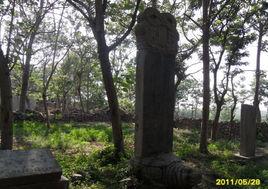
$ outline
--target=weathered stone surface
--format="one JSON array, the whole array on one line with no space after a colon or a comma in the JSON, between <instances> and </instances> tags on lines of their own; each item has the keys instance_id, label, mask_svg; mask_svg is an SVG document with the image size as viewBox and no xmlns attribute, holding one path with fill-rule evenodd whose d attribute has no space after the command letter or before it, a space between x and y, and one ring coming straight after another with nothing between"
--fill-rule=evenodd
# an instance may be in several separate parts
<instances>
[{"instance_id":1,"label":"weathered stone surface","mask_svg":"<svg viewBox=\"0 0 268 189\"><path fill-rule=\"evenodd\" d=\"M135 32L137 43L137 47L139 51L147 50L156 52L160 52L166 54L170 54L174 55L177 54L179 35L176 29L176 22L175 17L168 13L161 13L156 9L152 8L148 8L138 16L138 23L135 28Z\"/></svg>"},{"instance_id":2,"label":"weathered stone surface","mask_svg":"<svg viewBox=\"0 0 268 189\"><path fill-rule=\"evenodd\" d=\"M146 181L154 183L156 189L163 188L177 188L179 187L185 189L191 188L195 185L199 183L201 176L198 172L195 171L191 168L184 165L182 161L177 157L171 153L164 153L157 155L153 156L144 158L135 158L132 162L134 168L135 166L135 171L139 177Z\"/></svg>"},{"instance_id":3,"label":"weathered stone surface","mask_svg":"<svg viewBox=\"0 0 268 189\"><path fill-rule=\"evenodd\" d=\"M32 184L23 185L17 186L8 186L4 188L6 189L68 189L69 185L69 184L68 180L64 177L62 176L60 180L59 181L43 182Z\"/></svg>"},{"instance_id":4,"label":"weathered stone surface","mask_svg":"<svg viewBox=\"0 0 268 189\"><path fill-rule=\"evenodd\" d=\"M173 119L174 105L174 81L175 59L177 48L178 34L176 30L176 23L174 17L168 13L161 14L156 9L148 8L139 16L138 23L135 29L137 40L138 51L137 56L136 89L136 126L135 155L139 157L146 157L160 153L168 153L172 151L173 131L173 127L174 123Z\"/></svg>"},{"instance_id":5,"label":"weathered stone surface","mask_svg":"<svg viewBox=\"0 0 268 189\"><path fill-rule=\"evenodd\" d=\"M159 11L153 8L148 8L138 16L138 23L135 29L135 33L137 38L137 46L138 50L137 57L136 84L136 102L135 107L136 115L135 138L135 157L132 162L132 166L137 177L147 182L142 188L147 188L148 184L158 189L169 188L190 188L200 181L200 174L194 172L191 168L184 166L180 159L172 154L174 119L173 121L174 109L174 98L175 90L174 86L175 68L175 58L177 51L177 44L179 37L176 27L176 22L174 17L168 13L159 13Z\"/></svg>"},{"instance_id":6,"label":"weathered stone surface","mask_svg":"<svg viewBox=\"0 0 268 189\"><path fill-rule=\"evenodd\" d=\"M8 186L18 185L47 182L57 182L60 180L62 172L60 167L50 151L47 149L37 149L33 150L26 150L28 151L20 150L16 151L6 150L2 150L0 153L0 188Z\"/></svg>"},{"instance_id":7,"label":"weathered stone surface","mask_svg":"<svg viewBox=\"0 0 268 189\"><path fill-rule=\"evenodd\" d=\"M251 157L255 156L256 135L256 127L255 114L254 107L250 105L242 104L241 109L241 116L240 135L240 155L247 157Z\"/></svg>"}]
</instances>

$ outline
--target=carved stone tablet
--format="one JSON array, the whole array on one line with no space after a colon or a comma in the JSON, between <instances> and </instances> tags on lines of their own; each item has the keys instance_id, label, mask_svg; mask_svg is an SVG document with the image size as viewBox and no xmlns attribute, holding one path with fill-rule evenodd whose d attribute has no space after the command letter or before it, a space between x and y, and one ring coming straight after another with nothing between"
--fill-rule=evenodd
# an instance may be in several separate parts
<instances>
[{"instance_id":1,"label":"carved stone tablet","mask_svg":"<svg viewBox=\"0 0 268 189\"><path fill-rule=\"evenodd\" d=\"M240 155L247 157L253 157L255 156L256 134L256 127L255 118L254 114L255 114L254 108L252 105L242 104L241 107L241 115L240 134Z\"/></svg>"},{"instance_id":2,"label":"carved stone tablet","mask_svg":"<svg viewBox=\"0 0 268 189\"><path fill-rule=\"evenodd\" d=\"M177 54L178 46L179 35L176 29L176 22L175 17L168 13L161 13L156 9L152 8L148 8L138 16L138 23L135 28L135 33L137 41L137 47L139 51L147 50L167 54Z\"/></svg>"},{"instance_id":3,"label":"carved stone tablet","mask_svg":"<svg viewBox=\"0 0 268 189\"><path fill-rule=\"evenodd\" d=\"M27 184L42 182L53 181L59 181L61 177L62 172L60 167L50 151L51 150L45 149L35 149L33 150L16 150L18 151L4 150L0 151L0 187L5 186Z\"/></svg>"},{"instance_id":4,"label":"carved stone tablet","mask_svg":"<svg viewBox=\"0 0 268 189\"><path fill-rule=\"evenodd\" d=\"M137 61L136 76L136 104L135 102L136 116L135 143L135 156L141 158L148 157L159 154L172 152L173 134L173 127L174 123L173 119L174 111L174 98L175 90L174 86L175 68L175 58L177 53L178 45L179 35L176 29L176 20L170 13L161 13L156 9L152 8L148 8L138 16L138 23L135 28L135 33L137 41L137 49L138 49L136 61Z\"/></svg>"},{"instance_id":5,"label":"carved stone tablet","mask_svg":"<svg viewBox=\"0 0 268 189\"><path fill-rule=\"evenodd\" d=\"M141 188L181 188L185 189L190 188L200 182L201 175L188 166L184 166L180 159L172 154L173 139L175 92L175 86L174 82L175 72L175 60L178 47L179 34L176 29L176 20L170 13L160 13L156 8L148 8L138 16L138 23L135 28L135 33L137 41L137 49L138 49L136 61L137 61L136 74L136 96L135 109L136 113L135 136L135 157L132 164L137 178L143 180Z\"/></svg>"}]
</instances>

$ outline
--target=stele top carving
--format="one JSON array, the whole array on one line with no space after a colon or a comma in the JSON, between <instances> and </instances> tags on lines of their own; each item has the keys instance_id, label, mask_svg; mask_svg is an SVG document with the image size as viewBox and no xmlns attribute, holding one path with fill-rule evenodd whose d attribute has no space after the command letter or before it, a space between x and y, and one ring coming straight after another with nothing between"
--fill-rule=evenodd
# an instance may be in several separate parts
<instances>
[{"instance_id":1,"label":"stele top carving","mask_svg":"<svg viewBox=\"0 0 268 189\"><path fill-rule=\"evenodd\" d=\"M138 23L135 28L135 33L137 40L137 46L138 50L149 50L158 52L166 54L177 54L178 46L177 42L179 41L179 35L176 29L176 21L174 17L169 13L160 13L157 9L153 8L148 8L138 16Z\"/></svg>"}]
</instances>

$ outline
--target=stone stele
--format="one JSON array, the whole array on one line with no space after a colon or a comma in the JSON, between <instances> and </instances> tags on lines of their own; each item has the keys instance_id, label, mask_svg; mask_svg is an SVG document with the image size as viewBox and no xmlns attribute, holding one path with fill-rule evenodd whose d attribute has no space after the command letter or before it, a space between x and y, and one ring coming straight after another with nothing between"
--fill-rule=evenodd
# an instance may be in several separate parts
<instances>
[{"instance_id":1,"label":"stone stele","mask_svg":"<svg viewBox=\"0 0 268 189\"><path fill-rule=\"evenodd\" d=\"M35 188L29 186L40 186L40 183L44 183L43 185L51 186L55 183L60 182L62 173L61 169L59 165L53 156L49 149L35 149L33 150L18 150L14 151L10 150L4 150L0 151L0 188L21 188L23 186L27 188L25 185L29 185L28 189L29 188ZM53 188L61 188L59 187L50 187Z\"/></svg>"},{"instance_id":2,"label":"stone stele","mask_svg":"<svg viewBox=\"0 0 268 189\"><path fill-rule=\"evenodd\" d=\"M250 157L254 157L255 155L256 135L256 126L255 115L254 107L251 105L242 104L241 107L241 113L240 132L240 154L241 156Z\"/></svg>"},{"instance_id":3,"label":"stone stele","mask_svg":"<svg viewBox=\"0 0 268 189\"><path fill-rule=\"evenodd\" d=\"M178 45L179 35L176 29L176 20L170 13L161 13L156 9L152 8L148 8L138 16L138 23L135 28L135 32L138 50L137 54L136 83L136 102L135 107L136 115L135 138L135 157L132 162L137 176L154 184L153 188L190 188L200 181L200 175L196 173L190 168L184 165L179 158L172 154L173 139L174 113L174 100L175 89L174 85L175 69L175 58L177 53Z\"/></svg>"}]
</instances>

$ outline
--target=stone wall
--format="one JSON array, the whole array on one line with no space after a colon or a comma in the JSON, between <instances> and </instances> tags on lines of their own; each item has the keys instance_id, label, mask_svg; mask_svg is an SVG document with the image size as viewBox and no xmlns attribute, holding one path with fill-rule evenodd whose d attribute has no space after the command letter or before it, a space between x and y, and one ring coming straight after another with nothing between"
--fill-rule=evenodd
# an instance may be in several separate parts
<instances>
[{"instance_id":1,"label":"stone wall","mask_svg":"<svg viewBox=\"0 0 268 189\"><path fill-rule=\"evenodd\" d=\"M219 125L218 137L224 139L239 139L240 137L240 122L235 122L233 125L233 126L228 122L220 122ZM191 119L181 119L175 121L175 128L191 129L196 128L200 129L202 120L200 119L195 119L197 120ZM258 126L257 127L257 139L262 139L260 140L268 141L268 125L265 121ZM210 135L210 130L212 125L212 121L209 121L208 134L209 137Z\"/></svg>"}]
</instances>

